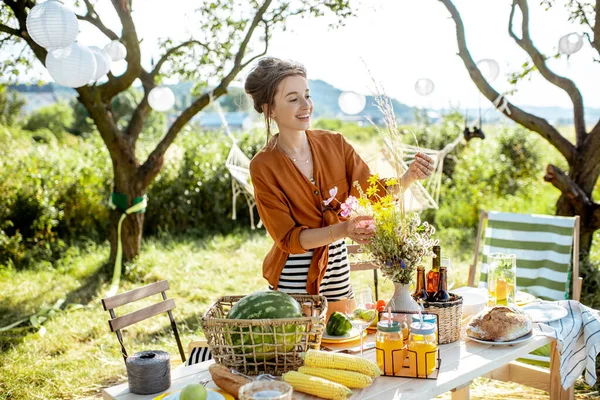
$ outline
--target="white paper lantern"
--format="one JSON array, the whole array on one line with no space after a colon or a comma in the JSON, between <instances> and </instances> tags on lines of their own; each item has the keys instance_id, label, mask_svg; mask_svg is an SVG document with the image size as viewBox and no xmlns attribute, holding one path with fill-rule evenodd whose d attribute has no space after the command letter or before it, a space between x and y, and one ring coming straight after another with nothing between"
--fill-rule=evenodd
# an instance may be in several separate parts
<instances>
[{"instance_id":1,"label":"white paper lantern","mask_svg":"<svg viewBox=\"0 0 600 400\"><path fill-rule=\"evenodd\" d=\"M419 94L423 96L426 96L432 93L435 87L435 86L432 80L427 78L421 78L416 81L415 86L415 91Z\"/></svg>"},{"instance_id":2,"label":"white paper lantern","mask_svg":"<svg viewBox=\"0 0 600 400\"><path fill-rule=\"evenodd\" d=\"M559 39L559 52L562 54L570 55L575 53L579 51L583 46L583 40L582 36L574 32L563 36Z\"/></svg>"},{"instance_id":3,"label":"white paper lantern","mask_svg":"<svg viewBox=\"0 0 600 400\"><path fill-rule=\"evenodd\" d=\"M352 115L357 114L364 110L366 104L366 100L365 96L359 93L349 91L347 92L342 92L338 99L338 104L340 108L345 114Z\"/></svg>"},{"instance_id":4,"label":"white paper lantern","mask_svg":"<svg viewBox=\"0 0 600 400\"><path fill-rule=\"evenodd\" d=\"M110 68L110 61L108 56L103 50L96 46L90 46L89 48L93 53L95 57L96 61L96 72L93 78L94 81L97 81L103 77L109 72Z\"/></svg>"},{"instance_id":5,"label":"white paper lantern","mask_svg":"<svg viewBox=\"0 0 600 400\"><path fill-rule=\"evenodd\" d=\"M62 58L58 58L54 57L52 52L48 52L45 62L48 71L52 77L58 84L69 87L76 88L87 85L94 77L96 72L96 59L93 52L88 48L73 42L69 56Z\"/></svg>"},{"instance_id":6,"label":"white paper lantern","mask_svg":"<svg viewBox=\"0 0 600 400\"><path fill-rule=\"evenodd\" d=\"M125 60L127 53L127 49L121 42L117 40L113 40L108 44L104 48L104 50L109 57L112 61L116 61Z\"/></svg>"},{"instance_id":7,"label":"white paper lantern","mask_svg":"<svg viewBox=\"0 0 600 400\"><path fill-rule=\"evenodd\" d=\"M151 108L156 111L162 112L166 111L170 109L174 106L175 100L174 93L167 87L161 86L155 88L151 90L148 96L148 101Z\"/></svg>"},{"instance_id":8,"label":"white paper lantern","mask_svg":"<svg viewBox=\"0 0 600 400\"><path fill-rule=\"evenodd\" d=\"M477 65L480 70L482 74L486 79L487 81L492 82L498 77L500 71L498 63L492 59L483 59L479 61L478 60Z\"/></svg>"},{"instance_id":9,"label":"white paper lantern","mask_svg":"<svg viewBox=\"0 0 600 400\"><path fill-rule=\"evenodd\" d=\"M74 13L57 1L50 0L32 7L28 15L26 21L26 25L29 36L39 45L49 50L53 50L68 47L73 43L78 33L78 21Z\"/></svg>"}]
</instances>

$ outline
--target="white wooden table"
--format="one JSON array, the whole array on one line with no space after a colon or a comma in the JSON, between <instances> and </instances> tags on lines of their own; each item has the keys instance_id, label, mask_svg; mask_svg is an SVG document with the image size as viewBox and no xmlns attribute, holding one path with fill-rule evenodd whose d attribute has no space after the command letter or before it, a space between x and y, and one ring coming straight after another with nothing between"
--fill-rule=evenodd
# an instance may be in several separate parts
<instances>
[{"instance_id":1,"label":"white wooden table","mask_svg":"<svg viewBox=\"0 0 600 400\"><path fill-rule=\"evenodd\" d=\"M378 377L370 387L360 390L355 390L351 400L383 399L409 399L420 400L429 399L451 390L453 399L469 399L469 383L474 379L491 373L501 367L505 367L512 361L527 354L531 351L555 340L544 336L536 335L529 341L514 345L506 346L494 346L478 343L466 338L463 331L463 335L459 341L449 344L440 346L442 360L439 375L437 380L408 378ZM169 391L181 389L189 383L198 383L204 379L210 379L208 368L213 361L209 361L184 368L172 370L172 385ZM140 399L152 399L159 394L144 396L129 393L128 385L126 383L103 390L103 399L135 400ZM550 388L550 396L551 400L560 399L567 399L572 396L561 390L560 385L552 384ZM558 367L559 361L557 357L552 357L552 367L548 374L551 381L556 382L558 378ZM316 399L315 397L296 392L293 399L300 400ZM375 357L375 350L367 350L364 356L374 361ZM206 387L215 387L212 381ZM372 334L368 340L373 340Z\"/></svg>"}]
</instances>

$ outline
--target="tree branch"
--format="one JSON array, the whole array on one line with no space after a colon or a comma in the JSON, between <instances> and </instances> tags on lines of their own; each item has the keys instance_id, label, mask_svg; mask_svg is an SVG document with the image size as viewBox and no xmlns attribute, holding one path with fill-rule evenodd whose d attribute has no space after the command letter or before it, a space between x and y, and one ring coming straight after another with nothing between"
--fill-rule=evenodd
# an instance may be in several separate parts
<instances>
[{"instance_id":1,"label":"tree branch","mask_svg":"<svg viewBox=\"0 0 600 400\"><path fill-rule=\"evenodd\" d=\"M532 41L529 29L529 12L527 0L513 0L509 21L509 34L522 49L526 51L541 74L546 80L565 91L569 96L573 104L574 116L574 122L576 134L576 142L578 147L582 144L587 134L585 125L583 99L579 90L573 81L567 78L558 75L549 69L546 63L546 57L540 53ZM516 5L518 5L522 13L522 38L517 37L513 30L513 21Z\"/></svg>"},{"instance_id":2,"label":"tree branch","mask_svg":"<svg viewBox=\"0 0 600 400\"><path fill-rule=\"evenodd\" d=\"M593 209L591 225L594 230L600 229L600 204L596 203L595 202Z\"/></svg>"},{"instance_id":3,"label":"tree branch","mask_svg":"<svg viewBox=\"0 0 600 400\"><path fill-rule=\"evenodd\" d=\"M119 38L117 34L113 31L105 26L98 15L93 6L89 0L84 0L86 6L87 12L85 16L80 15L76 15L79 20L85 21L93 25L103 33L111 40L118 40Z\"/></svg>"},{"instance_id":4,"label":"tree branch","mask_svg":"<svg viewBox=\"0 0 600 400\"><path fill-rule=\"evenodd\" d=\"M0 24L0 32L3 32L17 37L22 38L21 32L18 30L2 24Z\"/></svg>"},{"instance_id":5,"label":"tree branch","mask_svg":"<svg viewBox=\"0 0 600 400\"><path fill-rule=\"evenodd\" d=\"M263 21L263 17L273 0L265 0L261 7L258 9L239 48L234 60L234 64L230 72L223 78L221 82L215 89L204 94L183 111L173 123L165 135L138 171L143 187L147 187L159 172L162 166L163 158L166 151L181 130L192 118L212 101L218 98L227 92L227 87L235 77L241 70L243 66L242 62L249 42L256 28Z\"/></svg>"},{"instance_id":6,"label":"tree branch","mask_svg":"<svg viewBox=\"0 0 600 400\"><path fill-rule=\"evenodd\" d=\"M600 0L596 0L595 7L595 11L596 13L594 26L593 30L594 36L594 40L592 41L592 45L597 51L600 55L600 18L598 17L598 13L600 13Z\"/></svg>"},{"instance_id":7,"label":"tree branch","mask_svg":"<svg viewBox=\"0 0 600 400\"><path fill-rule=\"evenodd\" d=\"M110 78L108 82L97 87L101 92L102 102L109 103L114 96L122 92L132 85L135 80L142 74L141 59L141 54L139 45L139 41L131 14L131 11L128 0L112 0L113 5L120 19L123 28L122 35L122 39L127 49L127 55L126 59L128 66L124 74L118 77Z\"/></svg>"},{"instance_id":8,"label":"tree branch","mask_svg":"<svg viewBox=\"0 0 600 400\"><path fill-rule=\"evenodd\" d=\"M538 133L556 147L570 164L574 156L576 148L550 124L544 119L528 113L507 101L506 107L502 107L502 110L508 118L529 129ZM456 32L459 51L458 55L461 57L469 73L471 78L482 94L492 102L501 98L501 96L485 79L472 58L467 47L463 23L459 13L451 0L440 0L448 10L456 26Z\"/></svg>"},{"instance_id":9,"label":"tree branch","mask_svg":"<svg viewBox=\"0 0 600 400\"><path fill-rule=\"evenodd\" d=\"M559 168L551 164L547 166L546 174L543 179L548 182L549 182L563 193L567 197L574 208L577 215L584 216L594 204L584 191L565 173Z\"/></svg>"},{"instance_id":10,"label":"tree branch","mask_svg":"<svg viewBox=\"0 0 600 400\"><path fill-rule=\"evenodd\" d=\"M160 70L163 65L170 57L181 49L193 45L199 45L205 48L209 53L211 50L208 45L197 40L189 40L178 45L166 51L161 57L157 63L155 67L150 73L153 78L157 76L160 72Z\"/></svg>"}]
</instances>

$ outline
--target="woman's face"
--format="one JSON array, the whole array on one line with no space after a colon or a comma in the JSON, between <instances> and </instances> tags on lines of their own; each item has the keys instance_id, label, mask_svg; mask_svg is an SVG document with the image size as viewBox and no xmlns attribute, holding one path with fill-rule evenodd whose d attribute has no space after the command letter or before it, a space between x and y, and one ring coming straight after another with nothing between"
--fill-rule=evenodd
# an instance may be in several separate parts
<instances>
[{"instance_id":1,"label":"woman's face","mask_svg":"<svg viewBox=\"0 0 600 400\"><path fill-rule=\"evenodd\" d=\"M284 78L279 84L277 88L274 100L274 106L272 110L272 118L276 121L279 131L303 131L310 128L310 123L313 110L313 102L309 93L308 81L302 76L297 75Z\"/></svg>"}]
</instances>

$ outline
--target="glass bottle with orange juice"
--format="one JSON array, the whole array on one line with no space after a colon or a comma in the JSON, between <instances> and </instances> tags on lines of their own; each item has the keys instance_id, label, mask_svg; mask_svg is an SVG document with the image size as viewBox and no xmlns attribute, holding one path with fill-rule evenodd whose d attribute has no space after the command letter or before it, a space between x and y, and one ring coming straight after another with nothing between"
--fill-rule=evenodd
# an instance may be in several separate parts
<instances>
[{"instance_id":1,"label":"glass bottle with orange juice","mask_svg":"<svg viewBox=\"0 0 600 400\"><path fill-rule=\"evenodd\" d=\"M408 363L410 367L411 374L418 377L425 378L433 373L437 366L437 358L438 342L435 334L436 330L436 325L428 323L413 322L410 327L410 333L408 343Z\"/></svg>"},{"instance_id":2,"label":"glass bottle with orange juice","mask_svg":"<svg viewBox=\"0 0 600 400\"><path fill-rule=\"evenodd\" d=\"M514 254L492 253L487 256L488 266L487 284L488 290L488 306L491 307L498 305L502 305L506 306L515 305L516 285L516 257Z\"/></svg>"},{"instance_id":3,"label":"glass bottle with orange juice","mask_svg":"<svg viewBox=\"0 0 600 400\"><path fill-rule=\"evenodd\" d=\"M376 345L376 362L379 368L386 375L395 375L399 373L403 367L404 360L406 355L406 349L404 345L404 341L401 324L395 321L381 321L377 324Z\"/></svg>"}]
</instances>

